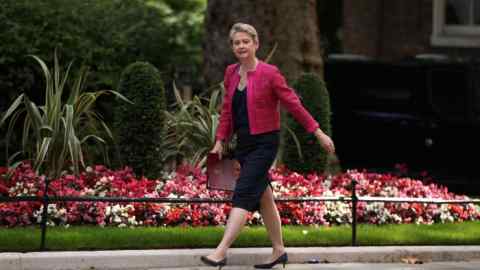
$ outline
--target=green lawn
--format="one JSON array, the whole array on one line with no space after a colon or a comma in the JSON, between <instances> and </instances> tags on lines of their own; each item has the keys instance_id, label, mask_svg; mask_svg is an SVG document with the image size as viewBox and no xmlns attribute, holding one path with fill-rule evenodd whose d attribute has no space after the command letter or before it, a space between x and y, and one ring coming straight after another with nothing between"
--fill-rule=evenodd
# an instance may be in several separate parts
<instances>
[{"instance_id":1,"label":"green lawn","mask_svg":"<svg viewBox=\"0 0 480 270\"><path fill-rule=\"evenodd\" d=\"M67 228L48 228L46 246L48 250L104 250L129 249L197 248L214 247L221 239L224 229L220 227L200 227L132 228L106 228L82 226ZM480 222L465 222L463 223L427 225L359 225L357 231L358 245L364 246L393 245L480 245ZM351 244L351 228L347 226L320 227L292 226L284 226L283 230L286 247L303 246L347 246ZM40 228L0 228L0 251L16 252L33 251L38 250L40 243ZM233 247L271 246L264 227L245 227Z\"/></svg>"}]
</instances>

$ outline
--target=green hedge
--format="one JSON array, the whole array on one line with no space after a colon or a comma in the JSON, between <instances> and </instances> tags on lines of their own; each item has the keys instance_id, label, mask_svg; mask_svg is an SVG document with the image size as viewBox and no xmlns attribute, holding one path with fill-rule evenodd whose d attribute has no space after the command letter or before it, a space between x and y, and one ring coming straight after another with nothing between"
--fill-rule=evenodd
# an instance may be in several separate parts
<instances>
[{"instance_id":1,"label":"green hedge","mask_svg":"<svg viewBox=\"0 0 480 270\"><path fill-rule=\"evenodd\" d=\"M165 92L163 84L158 71L154 66L146 62L135 62L127 67L122 74L118 91L135 104L120 104L116 106L115 119L115 127L120 157L123 164L132 167L137 175L143 175L149 178L157 178L162 169L161 152L160 153L162 143L165 118L164 111L166 107Z\"/></svg>"},{"instance_id":2,"label":"green hedge","mask_svg":"<svg viewBox=\"0 0 480 270\"><path fill-rule=\"evenodd\" d=\"M285 132L283 134L285 143L284 148L283 161L289 169L300 172L308 173L313 171L318 172L324 172L327 167L327 154L320 145L314 135L307 133L303 127L299 124L289 115L287 121L289 129L291 128L300 142L303 158L299 158L297 149L293 138ZM316 75L311 73L306 73L299 78L292 86L297 92L301 98L304 105L314 118L318 121L321 128L327 135L331 136L331 114L329 94L325 82Z\"/></svg>"}]
</instances>

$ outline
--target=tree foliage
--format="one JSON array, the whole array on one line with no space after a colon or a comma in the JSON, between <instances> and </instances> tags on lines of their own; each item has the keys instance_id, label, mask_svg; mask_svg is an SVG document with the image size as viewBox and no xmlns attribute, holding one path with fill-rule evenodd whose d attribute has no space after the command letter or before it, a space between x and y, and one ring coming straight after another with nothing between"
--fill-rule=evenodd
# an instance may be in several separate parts
<instances>
[{"instance_id":1,"label":"tree foliage","mask_svg":"<svg viewBox=\"0 0 480 270\"><path fill-rule=\"evenodd\" d=\"M26 54L35 54L44 59L53 60L51 52L57 47L61 49L65 58L84 62L93 67L100 84L115 85L122 69L131 62L146 60L161 68L166 68L171 65L199 60L201 30L203 2L199 0L179 1L143 0L39 0L35 1L23 0L8 0L0 2L0 10L2 46L0 46L0 65L4 71L0 76L0 89L8 89L14 86L15 79L30 78L21 88L28 89L33 85L33 79L21 63Z\"/></svg>"}]
</instances>

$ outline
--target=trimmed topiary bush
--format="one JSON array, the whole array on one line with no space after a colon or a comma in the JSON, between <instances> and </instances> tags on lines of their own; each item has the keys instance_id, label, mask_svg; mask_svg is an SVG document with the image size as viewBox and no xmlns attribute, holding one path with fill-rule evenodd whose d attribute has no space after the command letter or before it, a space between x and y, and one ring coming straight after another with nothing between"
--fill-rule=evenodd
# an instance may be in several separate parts
<instances>
[{"instance_id":1,"label":"trimmed topiary bush","mask_svg":"<svg viewBox=\"0 0 480 270\"><path fill-rule=\"evenodd\" d=\"M288 127L293 131L300 142L303 158L299 158L298 151L294 139L286 132L284 132L284 145L283 162L288 168L294 171L307 173L312 171L319 172L323 172L327 169L328 159L328 155L322 148L313 134L307 133L301 125L295 121L290 114L287 120ZM312 73L305 73L291 86L296 89L297 93L301 98L304 106L319 123L320 127L327 135L331 136L331 114L329 94L324 81L318 76Z\"/></svg>"},{"instance_id":2,"label":"trimmed topiary bush","mask_svg":"<svg viewBox=\"0 0 480 270\"><path fill-rule=\"evenodd\" d=\"M159 175L162 168L161 155L161 147L166 105L164 86L157 69L152 65L146 62L135 62L127 67L122 73L120 80L118 91L132 101L135 104L123 104L117 105L115 113L115 125L120 158L122 165L131 166L137 175L143 175L149 178L155 178Z\"/></svg>"}]
</instances>

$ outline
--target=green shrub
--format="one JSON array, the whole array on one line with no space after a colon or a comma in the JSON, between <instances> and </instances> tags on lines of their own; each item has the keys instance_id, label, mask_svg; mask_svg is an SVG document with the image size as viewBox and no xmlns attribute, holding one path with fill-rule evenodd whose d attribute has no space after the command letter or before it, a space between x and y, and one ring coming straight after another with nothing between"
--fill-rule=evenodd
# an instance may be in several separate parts
<instances>
[{"instance_id":1,"label":"green shrub","mask_svg":"<svg viewBox=\"0 0 480 270\"><path fill-rule=\"evenodd\" d=\"M166 104L164 86L158 70L152 65L146 62L135 62L127 67L123 72L121 76L118 91L133 102L134 105L126 104L116 106L115 119L115 129L117 133L117 139L121 162L125 165L132 167L135 172L139 175L143 175L149 178L156 178L162 169L161 154L160 150L162 145Z\"/></svg>"},{"instance_id":2,"label":"green shrub","mask_svg":"<svg viewBox=\"0 0 480 270\"><path fill-rule=\"evenodd\" d=\"M212 91L209 98L203 99L198 96L194 96L189 102L182 99L177 89L174 88L176 99L176 106L173 112L166 111L167 121L167 135L162 148L164 156L166 160L179 158L192 165L196 165L201 166L205 165L207 154L213 148L216 139L215 137L219 122L220 114L218 110L219 100L221 89L216 89ZM227 151L232 149L233 143L231 142L225 145Z\"/></svg>"},{"instance_id":3,"label":"green shrub","mask_svg":"<svg viewBox=\"0 0 480 270\"><path fill-rule=\"evenodd\" d=\"M22 150L12 155L8 160L12 160L21 153L22 160L26 158L31 159L34 167L37 172L45 173L49 176L55 178L59 177L67 166L72 166L75 173L78 174L80 166L85 167L84 156L90 152L88 141L94 142L102 146L107 142L103 137L103 133L112 139L111 131L102 119L101 115L94 110L94 106L100 97L107 94L114 94L124 101L127 101L123 96L114 91L105 90L85 93L84 89L88 73L88 69L82 66L73 82L70 76L72 61L65 70L60 65L55 52L54 55L54 65L52 70L48 68L47 64L39 57L35 55L29 55L36 60L43 72L45 83L45 98L41 106L36 105L25 93L19 95L3 115L0 121L0 128L9 120L8 129L6 136L7 147L6 151L8 156L8 147L14 131L20 126L18 122L23 122L22 137Z\"/></svg>"},{"instance_id":4,"label":"green shrub","mask_svg":"<svg viewBox=\"0 0 480 270\"><path fill-rule=\"evenodd\" d=\"M290 114L287 121L288 126L296 135L300 143L302 152L302 157L300 158L296 147L295 142L291 136L284 138L285 142L284 146L283 161L289 169L300 172L323 172L327 169L328 155L322 148L313 134L308 134L301 125L294 120ZM294 82L293 87L301 98L305 107L319 123L320 127L327 135L331 136L331 115L329 95L325 82L320 79L316 74L308 73L301 76L298 80Z\"/></svg>"}]
</instances>

